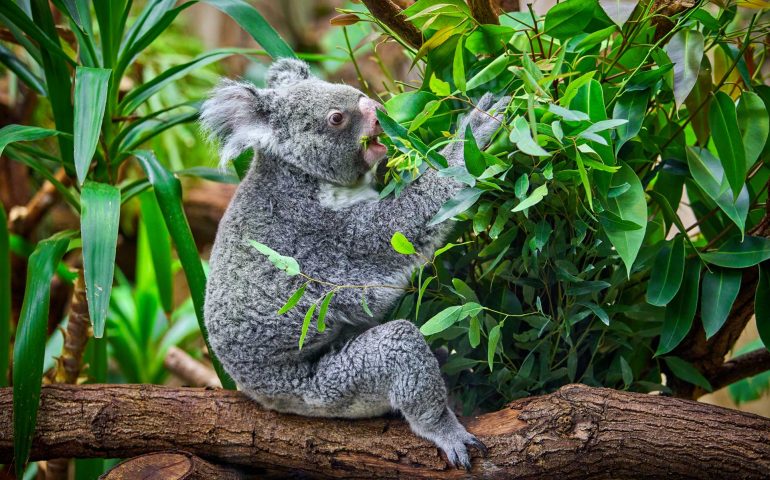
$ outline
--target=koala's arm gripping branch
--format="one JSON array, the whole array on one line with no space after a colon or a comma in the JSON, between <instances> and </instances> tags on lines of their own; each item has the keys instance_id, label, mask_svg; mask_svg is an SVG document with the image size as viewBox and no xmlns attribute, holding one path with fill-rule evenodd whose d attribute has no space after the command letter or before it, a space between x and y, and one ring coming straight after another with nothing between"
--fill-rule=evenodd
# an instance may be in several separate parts
<instances>
[{"instance_id":1,"label":"koala's arm gripping branch","mask_svg":"<svg viewBox=\"0 0 770 480\"><path fill-rule=\"evenodd\" d=\"M242 394L232 391L136 385L43 386L40 411L31 454L33 460L56 458L125 458L151 452L179 449L205 458L209 462L245 468L256 467L299 473L310 478L408 478L421 479L470 478L467 472L448 468L432 444L413 435L404 421L384 418L357 420L307 418L262 410ZM518 401L500 410L464 422L489 448L489 456L483 459L474 454L472 477L489 479L588 478L765 478L770 468L770 419L706 404L674 398L571 385L552 394ZM13 457L12 388L0 389L0 463L9 463Z\"/></svg>"}]
</instances>

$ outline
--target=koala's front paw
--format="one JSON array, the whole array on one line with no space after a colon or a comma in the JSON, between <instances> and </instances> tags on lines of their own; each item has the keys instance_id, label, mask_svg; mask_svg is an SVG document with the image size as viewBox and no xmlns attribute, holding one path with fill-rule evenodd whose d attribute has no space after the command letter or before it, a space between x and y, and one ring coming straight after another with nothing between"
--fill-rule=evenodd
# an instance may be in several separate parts
<instances>
[{"instance_id":1,"label":"koala's front paw","mask_svg":"<svg viewBox=\"0 0 770 480\"><path fill-rule=\"evenodd\" d=\"M504 97L496 101L491 93L487 93L481 98L476 106L467 116L460 125L459 133L464 135L466 129L469 125L478 145L482 147L488 143L492 136L500 127L504 119L504 114L511 97Z\"/></svg>"}]
</instances>

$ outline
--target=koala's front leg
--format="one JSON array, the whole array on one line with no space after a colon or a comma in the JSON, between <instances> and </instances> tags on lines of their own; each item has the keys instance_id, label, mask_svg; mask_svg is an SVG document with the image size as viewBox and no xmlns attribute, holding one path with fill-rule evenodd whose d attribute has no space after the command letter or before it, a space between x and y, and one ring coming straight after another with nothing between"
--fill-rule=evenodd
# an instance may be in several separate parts
<instances>
[{"instance_id":1,"label":"koala's front leg","mask_svg":"<svg viewBox=\"0 0 770 480\"><path fill-rule=\"evenodd\" d=\"M316 373L301 393L304 400L312 410L309 415L356 418L379 415L390 409L401 410L414 433L433 442L444 452L450 465L471 468L467 446L472 446L486 454L486 447L473 435L467 432L447 405L447 391L440 373L438 362L415 325L405 320L397 320L371 328L349 342L344 347L321 358L315 366Z\"/></svg>"}]
</instances>

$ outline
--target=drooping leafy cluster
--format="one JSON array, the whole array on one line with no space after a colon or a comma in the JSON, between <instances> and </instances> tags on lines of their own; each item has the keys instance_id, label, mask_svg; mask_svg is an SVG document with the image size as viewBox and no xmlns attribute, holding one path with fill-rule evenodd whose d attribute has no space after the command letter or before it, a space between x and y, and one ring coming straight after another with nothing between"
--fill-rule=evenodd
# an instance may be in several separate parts
<instances>
[{"instance_id":1,"label":"drooping leafy cluster","mask_svg":"<svg viewBox=\"0 0 770 480\"><path fill-rule=\"evenodd\" d=\"M441 209L435 220L457 217L464 242L415 275L415 293L405 296L393 318L414 318L435 347L444 345L451 354L444 368L468 413L478 408L494 408L507 400L554 389L566 383L577 382L643 391L664 390L662 371L709 390L708 380L678 355L676 349L691 329L703 327L710 338L725 322L740 285L743 269L759 269L767 276L770 240L749 234L763 216L769 176L768 115L770 88L764 85L762 45L755 42L769 31L761 11L728 6L700 5L672 18L669 28L658 26L651 3L566 0L539 17L530 11L504 14L499 25L477 25L464 1L420 0L403 12L427 38L414 59L424 65L424 81L419 90L395 94L385 103L392 121L381 122L392 140L391 168L383 194L397 194L428 164L443 169L435 151L448 141L465 141L466 166L442 171L468 187ZM512 97L498 137L485 149L464 132L449 136L457 115L487 91ZM765 344L770 346L770 318L760 301L770 293L762 282L757 291L757 319ZM697 222L686 225L680 214L689 208Z\"/></svg>"}]
</instances>

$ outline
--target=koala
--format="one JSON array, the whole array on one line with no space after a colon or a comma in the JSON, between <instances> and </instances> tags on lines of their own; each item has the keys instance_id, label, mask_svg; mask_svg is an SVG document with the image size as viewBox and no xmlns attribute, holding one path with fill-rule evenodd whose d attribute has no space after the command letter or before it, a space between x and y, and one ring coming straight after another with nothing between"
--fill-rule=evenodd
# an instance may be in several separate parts
<instances>
[{"instance_id":1,"label":"koala","mask_svg":"<svg viewBox=\"0 0 770 480\"><path fill-rule=\"evenodd\" d=\"M307 416L357 418L378 416L400 410L415 434L436 443L452 466L470 468L469 445L486 454L486 446L464 428L447 405L447 391L436 359L417 327L406 319L381 323L387 312L396 306L402 292L392 286L407 286L419 259L395 253L389 240L396 231L403 233L423 255L429 256L448 239L449 225L426 226L442 204L463 188L461 184L429 168L397 197L381 199L372 185L371 172L388 151L376 137L383 132L375 114L382 106L351 86L329 83L311 75L308 65L300 60L281 59L268 70L266 88L226 79L216 87L201 109L200 123L219 143L219 156L223 163L250 148L256 153L249 170L238 188L220 224L211 256L205 307L205 319L212 348L241 390L265 408ZM283 315L276 314L289 295L307 281L300 276L287 276L248 243L253 239L297 260L306 275L336 285L367 285L363 291L373 318L362 311L360 288L340 288L331 301L325 320L327 328L320 333L312 321L302 349L297 348L305 312L329 291L330 286L310 282L298 306ZM495 104L488 94L459 125L460 137L469 126L479 145L487 144L500 124L506 98ZM464 165L462 141L448 144L442 152L450 165Z\"/></svg>"}]
</instances>

